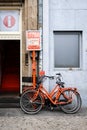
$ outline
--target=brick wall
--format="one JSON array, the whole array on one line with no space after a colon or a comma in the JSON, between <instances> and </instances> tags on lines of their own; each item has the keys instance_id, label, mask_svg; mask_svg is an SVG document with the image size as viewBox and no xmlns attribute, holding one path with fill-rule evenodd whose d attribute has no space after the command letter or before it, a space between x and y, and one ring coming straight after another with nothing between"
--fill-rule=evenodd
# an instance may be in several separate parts
<instances>
[{"instance_id":1,"label":"brick wall","mask_svg":"<svg viewBox=\"0 0 87 130\"><path fill-rule=\"evenodd\" d=\"M31 0L33 1L29 0L25 0L24 4L23 2L22 18L22 75L25 76L31 76L32 72L31 74L31 62L29 52L26 52L26 37L25 36L26 30L37 30L37 22L38 24L37 19L37 0ZM28 53L28 59L29 63L28 61L28 66L25 65L25 53Z\"/></svg>"}]
</instances>

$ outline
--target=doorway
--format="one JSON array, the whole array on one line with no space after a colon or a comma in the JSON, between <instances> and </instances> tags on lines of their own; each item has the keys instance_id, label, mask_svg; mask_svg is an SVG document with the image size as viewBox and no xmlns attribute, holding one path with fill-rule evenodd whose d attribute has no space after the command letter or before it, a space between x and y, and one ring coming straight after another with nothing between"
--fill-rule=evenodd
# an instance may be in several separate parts
<instances>
[{"instance_id":1,"label":"doorway","mask_svg":"<svg viewBox=\"0 0 87 130\"><path fill-rule=\"evenodd\" d=\"M11 93L12 94L17 93L15 94L20 93L20 40L0 40L0 93L3 94L7 94Z\"/></svg>"}]
</instances>

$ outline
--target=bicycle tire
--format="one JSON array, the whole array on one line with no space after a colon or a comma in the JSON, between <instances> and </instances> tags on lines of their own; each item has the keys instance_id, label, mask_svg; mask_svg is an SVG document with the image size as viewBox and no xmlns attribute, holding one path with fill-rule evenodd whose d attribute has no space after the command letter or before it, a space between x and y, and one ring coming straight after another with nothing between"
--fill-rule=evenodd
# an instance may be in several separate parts
<instances>
[{"instance_id":1,"label":"bicycle tire","mask_svg":"<svg viewBox=\"0 0 87 130\"><path fill-rule=\"evenodd\" d=\"M72 94L73 98L72 96L73 99L71 103L63 105L60 105L61 110L66 113L69 114L73 114L79 111L81 107L82 103L82 101L79 93L74 91L75 90L66 90L62 93L68 93L68 96L70 96L72 91L73 96ZM76 104L75 105L75 103L76 103Z\"/></svg>"},{"instance_id":2,"label":"bicycle tire","mask_svg":"<svg viewBox=\"0 0 87 130\"><path fill-rule=\"evenodd\" d=\"M21 96L20 101L20 106L22 110L23 111L28 114L35 114L39 112L41 110L42 106L42 98L40 94L36 95L38 96L33 100L35 101L32 100L34 95L36 92L35 90L29 90L25 91Z\"/></svg>"}]
</instances>

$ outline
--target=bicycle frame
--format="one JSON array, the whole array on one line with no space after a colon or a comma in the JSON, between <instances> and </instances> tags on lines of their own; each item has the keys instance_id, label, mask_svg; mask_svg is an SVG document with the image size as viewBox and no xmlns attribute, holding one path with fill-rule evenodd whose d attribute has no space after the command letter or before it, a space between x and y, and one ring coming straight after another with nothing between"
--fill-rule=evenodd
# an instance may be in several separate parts
<instances>
[{"instance_id":1,"label":"bicycle frame","mask_svg":"<svg viewBox=\"0 0 87 130\"><path fill-rule=\"evenodd\" d=\"M63 92L67 90L69 91L70 90L77 91L77 89L75 88L70 88L72 87L68 88L60 88L60 85L56 85L54 89L49 93L47 91L43 86L42 84L41 84L38 89L37 91L39 91L36 93L40 93L42 97L42 98L47 99L48 98L51 102L51 103L55 105L59 105L60 103L60 105L69 103L73 100L71 98L67 97L68 96L63 93ZM66 100L67 98L67 102L61 101L62 102L58 101L58 98L59 100L61 93Z\"/></svg>"}]
</instances>

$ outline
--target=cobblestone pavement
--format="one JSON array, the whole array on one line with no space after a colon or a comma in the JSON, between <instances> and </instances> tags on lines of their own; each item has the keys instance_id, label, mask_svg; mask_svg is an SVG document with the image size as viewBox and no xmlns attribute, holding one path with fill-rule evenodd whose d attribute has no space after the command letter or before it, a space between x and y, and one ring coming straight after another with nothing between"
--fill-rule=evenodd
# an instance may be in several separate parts
<instances>
[{"instance_id":1,"label":"cobblestone pavement","mask_svg":"<svg viewBox=\"0 0 87 130\"><path fill-rule=\"evenodd\" d=\"M40 111L38 114L34 115L28 115L23 113L20 108L0 108L0 130L87 130L87 108L82 108L78 113L74 114L66 114L60 111L56 111L55 109L55 111L45 110Z\"/></svg>"}]
</instances>

